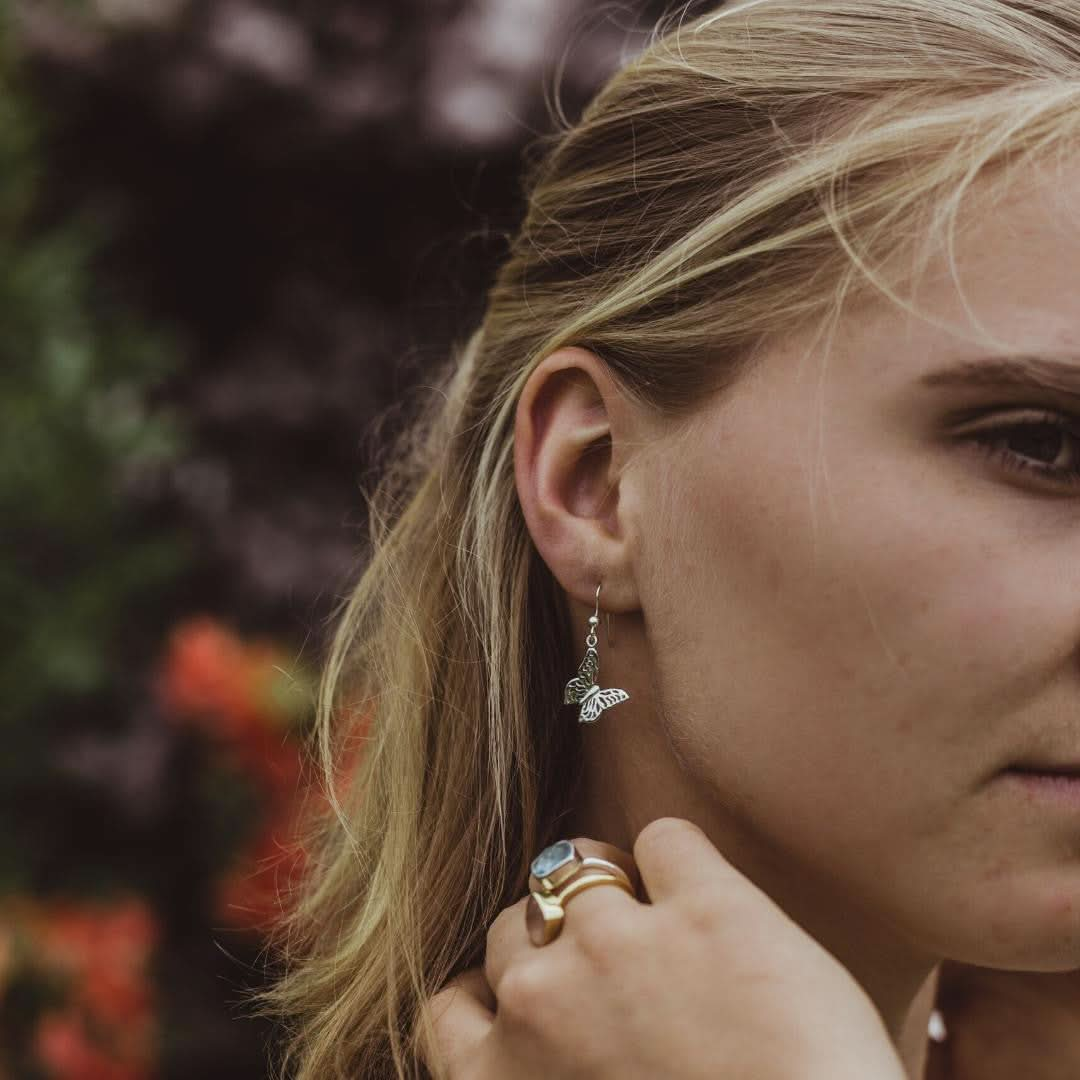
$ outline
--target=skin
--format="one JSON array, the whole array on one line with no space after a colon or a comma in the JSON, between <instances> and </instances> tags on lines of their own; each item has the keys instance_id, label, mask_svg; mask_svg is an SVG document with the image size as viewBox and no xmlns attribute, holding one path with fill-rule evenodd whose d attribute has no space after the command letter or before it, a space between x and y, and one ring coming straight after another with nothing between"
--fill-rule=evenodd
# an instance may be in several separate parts
<instances>
[{"instance_id":1,"label":"skin","mask_svg":"<svg viewBox=\"0 0 1080 1080\"><path fill-rule=\"evenodd\" d=\"M1080 465L1080 437L1038 450L1029 430L1002 437L1000 428L1038 410L1080 416L1080 405L1031 390L921 386L921 376L989 351L969 339L976 326L963 304L1014 352L1080 360L1080 159L1056 173L1032 172L994 212L961 219L955 262L965 294L961 299L942 256L911 299L942 326L882 301L848 314L827 358L821 342L779 341L740 384L678 424L644 412L625 399L596 355L571 347L546 358L531 375L518 406L515 458L519 496L536 549L572 600L575 634L583 639L599 580L612 638L599 626L600 685L622 687L632 695L586 730L587 799L566 820L562 835L595 838L629 852L646 823L670 815L695 822L730 862L845 967L874 1004L912 1079L922 1076L934 980L941 958L1008 970L1062 971L1080 967L1080 802L1053 801L1001 773L1019 760L1080 761L1080 487L1014 472L959 433L956 409L980 409L962 428L993 428L1018 457Z\"/></svg>"},{"instance_id":2,"label":"skin","mask_svg":"<svg viewBox=\"0 0 1080 1080\"><path fill-rule=\"evenodd\" d=\"M557 938L538 949L523 935L524 903L513 904L499 915L489 930L484 967L461 976L430 1001L434 1043L425 1043L425 1058L438 1080L551 1080L654 1080L658 1077L698 1080L744 1077L768 1080L904 1080L905 1072L875 1008L844 967L722 856L697 825L674 817L649 822L635 841L632 856L596 841L580 839L579 853L600 855L622 865L640 890L635 898L613 887L593 887L566 900L564 926Z\"/></svg>"}]
</instances>

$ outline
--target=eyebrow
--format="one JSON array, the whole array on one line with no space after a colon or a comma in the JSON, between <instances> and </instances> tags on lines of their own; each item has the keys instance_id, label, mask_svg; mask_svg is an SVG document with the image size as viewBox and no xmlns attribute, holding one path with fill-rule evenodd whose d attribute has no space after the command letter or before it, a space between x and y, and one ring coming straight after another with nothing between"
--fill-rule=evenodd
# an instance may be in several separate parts
<instances>
[{"instance_id":1,"label":"eyebrow","mask_svg":"<svg viewBox=\"0 0 1080 1080\"><path fill-rule=\"evenodd\" d=\"M962 362L958 365L923 375L919 382L929 386L971 386L1009 388L1024 388L1080 398L1080 355L1071 358L1073 363L1035 355L1021 355L1012 357L990 357Z\"/></svg>"}]
</instances>

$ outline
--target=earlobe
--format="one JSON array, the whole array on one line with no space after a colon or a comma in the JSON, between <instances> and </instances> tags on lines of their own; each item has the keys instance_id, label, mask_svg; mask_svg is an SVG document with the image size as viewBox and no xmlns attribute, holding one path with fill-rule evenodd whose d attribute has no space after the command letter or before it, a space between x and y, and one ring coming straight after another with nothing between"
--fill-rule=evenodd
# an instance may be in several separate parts
<instances>
[{"instance_id":1,"label":"earlobe","mask_svg":"<svg viewBox=\"0 0 1080 1080\"><path fill-rule=\"evenodd\" d=\"M612 467L614 440L611 408L618 391L602 360L580 348L567 348L549 356L534 369L521 393L515 419L515 480L526 523L538 551L558 581L571 595L592 597L598 577L605 579L608 596L622 591L616 584L627 568L626 533L619 516L619 479Z\"/></svg>"}]
</instances>

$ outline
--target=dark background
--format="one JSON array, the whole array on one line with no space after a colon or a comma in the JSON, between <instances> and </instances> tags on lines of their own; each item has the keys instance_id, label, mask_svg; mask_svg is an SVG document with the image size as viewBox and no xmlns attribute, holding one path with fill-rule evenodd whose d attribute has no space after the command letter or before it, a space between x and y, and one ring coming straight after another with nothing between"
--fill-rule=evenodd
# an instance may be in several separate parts
<instances>
[{"instance_id":1,"label":"dark background","mask_svg":"<svg viewBox=\"0 0 1080 1080\"><path fill-rule=\"evenodd\" d=\"M360 486L370 486L372 453L408 412L402 405L480 316L486 287L521 214L521 153L533 136L553 129L548 103L556 97L571 120L623 57L637 51L662 4L571 0L387 0L273 3L268 0L0 0L0 674L3 681L0 774L0 1077L96 1079L265 1076L272 1029L243 1015L242 990L265 979L264 933L275 917L275 891L303 859L288 843L305 777L298 758L330 609L361 567L365 531Z\"/></svg>"}]
</instances>

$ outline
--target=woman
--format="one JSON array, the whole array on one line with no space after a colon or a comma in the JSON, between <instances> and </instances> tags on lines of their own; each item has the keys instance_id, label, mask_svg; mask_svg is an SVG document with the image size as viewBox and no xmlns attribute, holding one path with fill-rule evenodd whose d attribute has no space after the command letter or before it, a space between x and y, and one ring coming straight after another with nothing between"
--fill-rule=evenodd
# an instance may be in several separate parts
<instances>
[{"instance_id":1,"label":"woman","mask_svg":"<svg viewBox=\"0 0 1080 1080\"><path fill-rule=\"evenodd\" d=\"M530 175L528 215L489 295L486 314L388 470L373 507L373 551L343 610L321 690L319 745L334 811L314 842L313 873L282 942L292 966L268 1002L294 1025L288 1060L301 1077L792 1075L922 1076L935 989L956 1055L929 1064L954 1076L1080 1076L1080 1057L1068 1058L1072 1015L1019 1071L1002 1041L980 1058L949 1011L949 971L1043 980L1029 1024L1050 1022L1065 972L1080 967L1080 782L1048 774L1080 767L1080 303L1080 11L1071 0L743 0L661 34L602 89L579 123L552 140ZM551 843L572 839L625 872L564 900L554 941L530 941L550 900L529 863Z\"/></svg>"}]
</instances>

